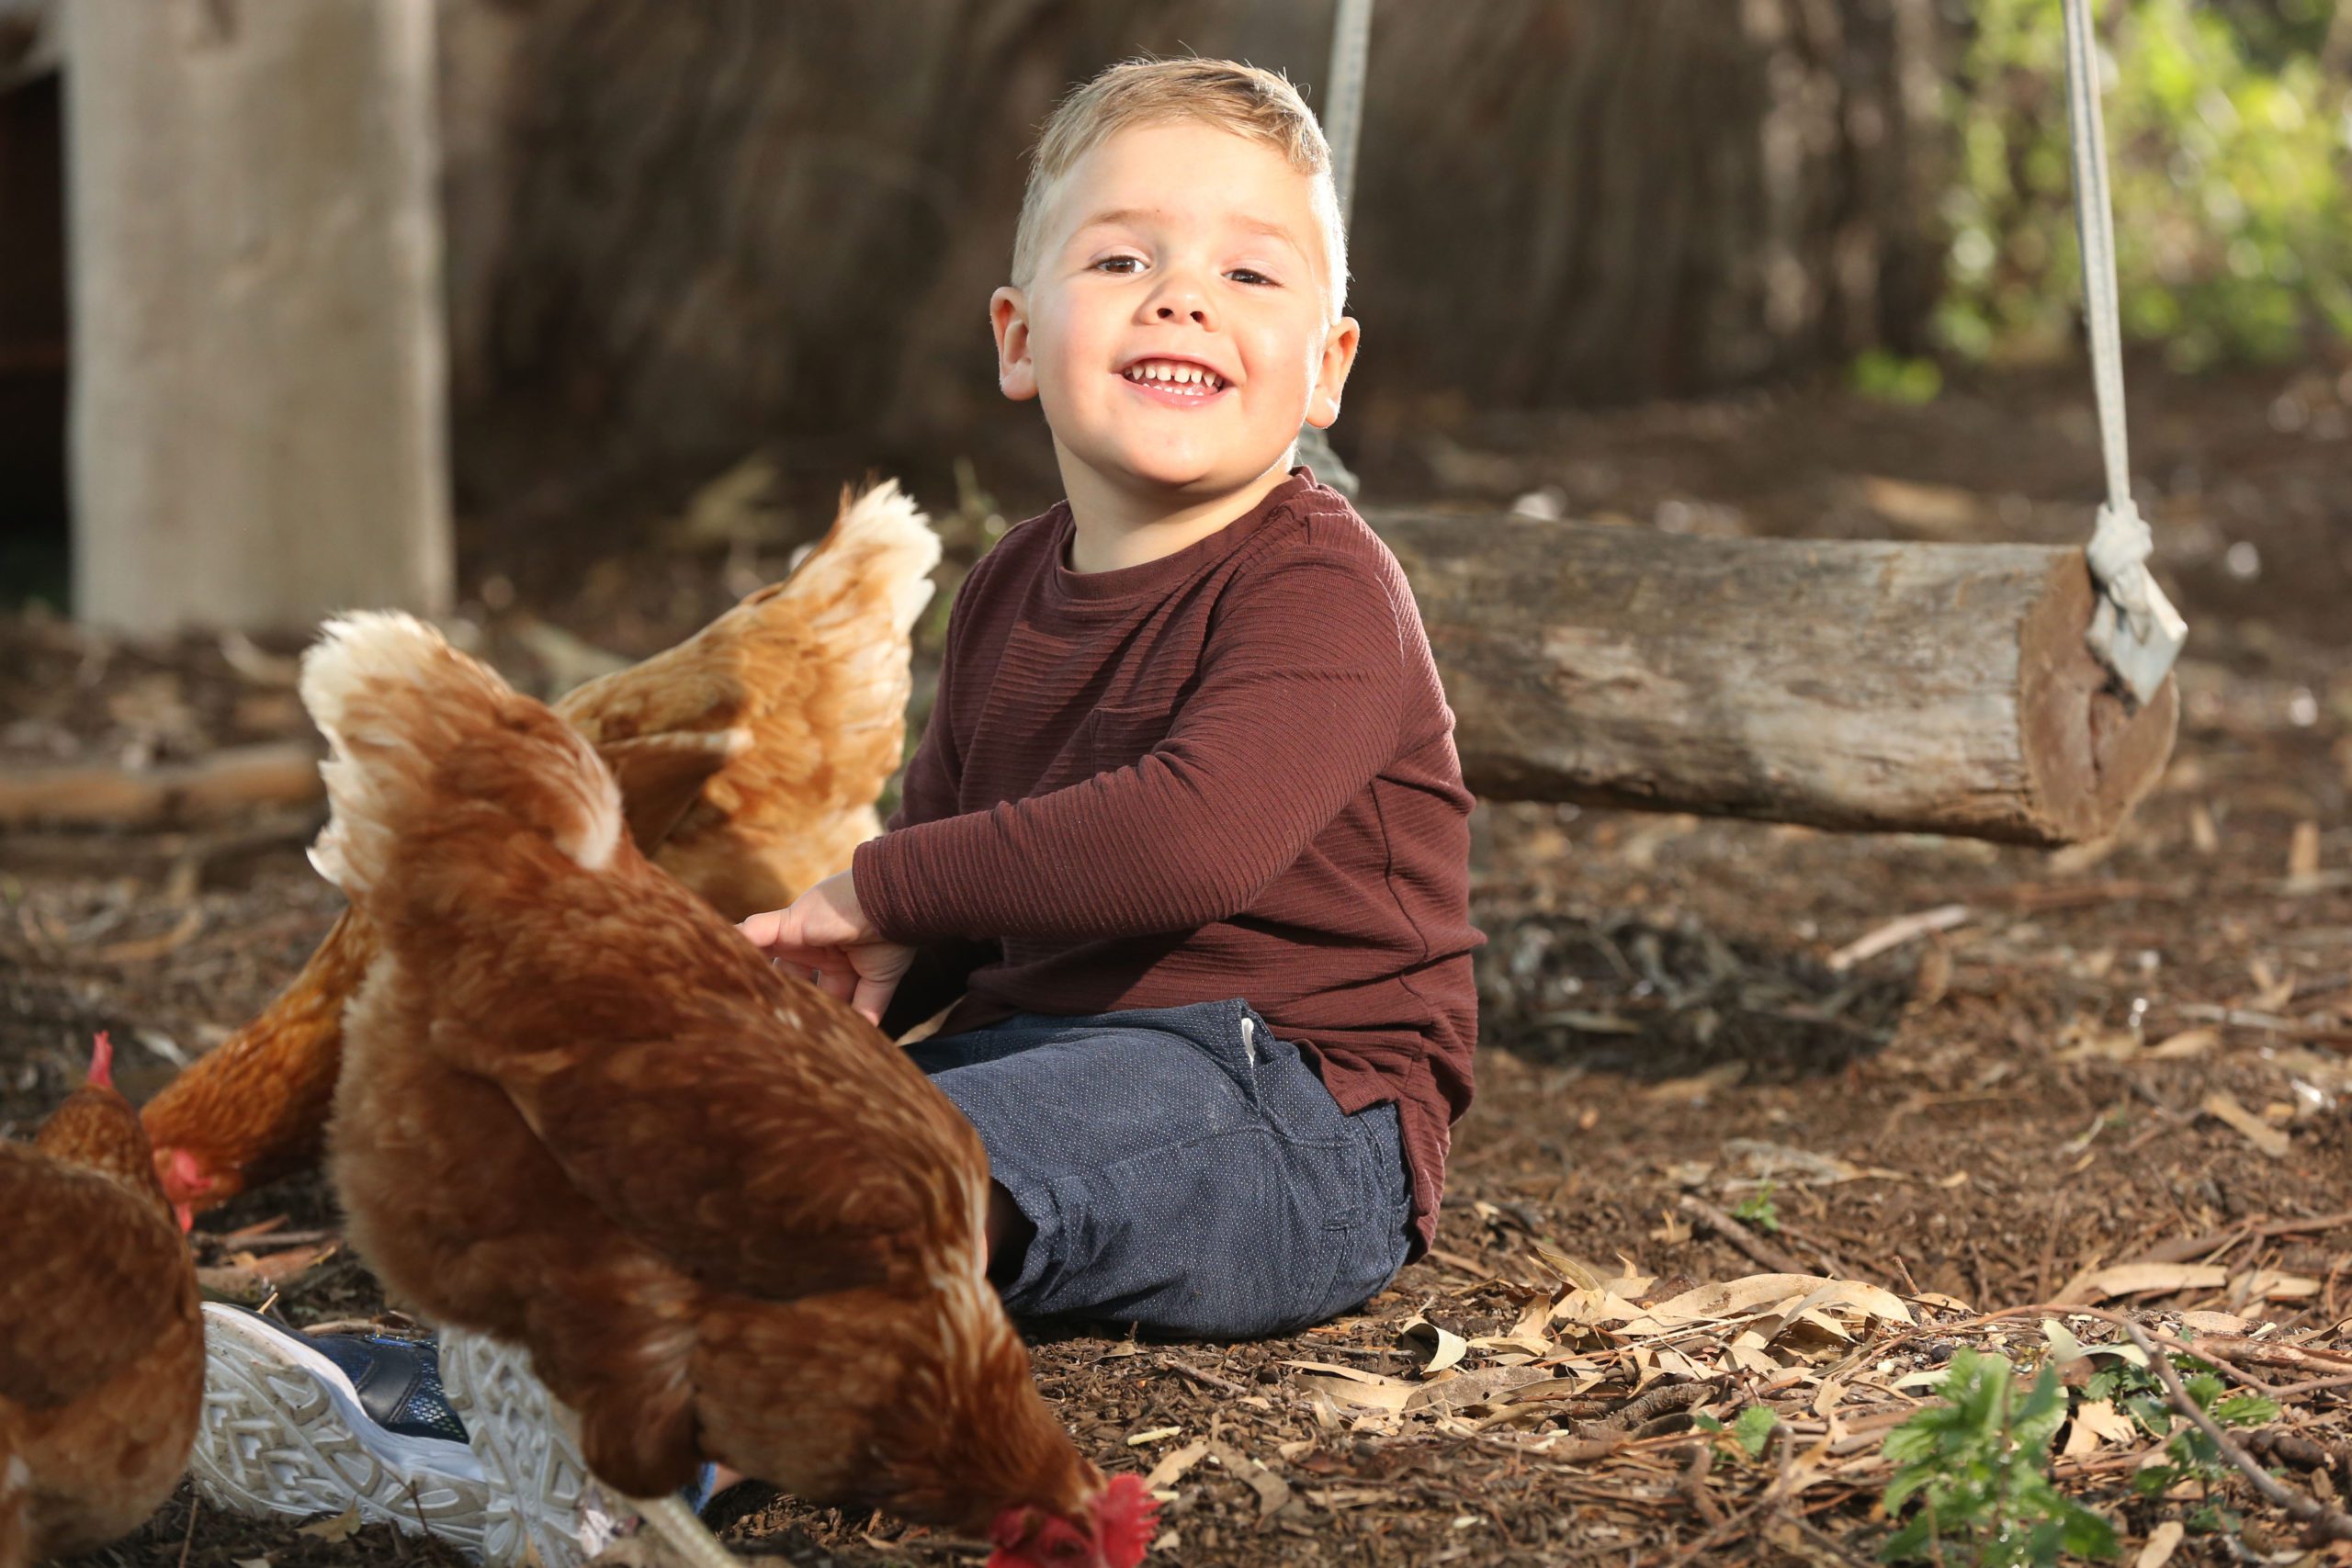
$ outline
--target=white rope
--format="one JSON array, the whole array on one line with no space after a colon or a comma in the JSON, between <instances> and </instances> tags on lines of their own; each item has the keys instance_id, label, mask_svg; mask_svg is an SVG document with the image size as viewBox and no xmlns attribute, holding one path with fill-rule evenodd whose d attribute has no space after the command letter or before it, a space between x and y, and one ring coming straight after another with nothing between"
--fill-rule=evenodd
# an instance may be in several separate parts
<instances>
[{"instance_id":1,"label":"white rope","mask_svg":"<svg viewBox=\"0 0 2352 1568\"><path fill-rule=\"evenodd\" d=\"M1351 218L1367 74L1373 0L1339 0L1335 18L1332 51L1325 86L1323 126L1331 154L1332 173L1343 228ZM1320 479L1352 498L1358 493L1359 481L1333 452L1323 431L1310 424L1301 428L1295 459L1309 466Z\"/></svg>"},{"instance_id":2,"label":"white rope","mask_svg":"<svg viewBox=\"0 0 2352 1568\"><path fill-rule=\"evenodd\" d=\"M2099 95L2099 75L2088 0L2064 0L2065 69L2085 303L2107 492L2086 555L2102 594L2086 637L2092 649L2140 701L2148 701L2161 685L2185 639L2186 625L2146 570L2153 537L2131 494L2112 213Z\"/></svg>"},{"instance_id":3,"label":"white rope","mask_svg":"<svg viewBox=\"0 0 2352 1568\"><path fill-rule=\"evenodd\" d=\"M1366 81L1373 0L1340 0L1334 25L1334 40L1327 86L1328 110L1323 126L1331 150L1334 181L1343 223L1351 218Z\"/></svg>"}]
</instances>

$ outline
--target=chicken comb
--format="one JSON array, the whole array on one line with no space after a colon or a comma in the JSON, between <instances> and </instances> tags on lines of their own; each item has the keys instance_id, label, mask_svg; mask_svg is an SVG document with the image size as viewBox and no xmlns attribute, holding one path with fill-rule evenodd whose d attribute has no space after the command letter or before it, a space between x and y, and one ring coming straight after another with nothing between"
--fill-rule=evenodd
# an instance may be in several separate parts
<instances>
[{"instance_id":1,"label":"chicken comb","mask_svg":"<svg viewBox=\"0 0 2352 1568\"><path fill-rule=\"evenodd\" d=\"M108 1033L101 1030L96 1034L87 1078L88 1083L106 1088L114 1088L111 1075L113 1050Z\"/></svg>"},{"instance_id":2,"label":"chicken comb","mask_svg":"<svg viewBox=\"0 0 2352 1568\"><path fill-rule=\"evenodd\" d=\"M1159 1505L1138 1475L1125 1473L1111 1477L1095 1504L1097 1540L1105 1561L1114 1568L1134 1568L1141 1562L1156 1532Z\"/></svg>"}]
</instances>

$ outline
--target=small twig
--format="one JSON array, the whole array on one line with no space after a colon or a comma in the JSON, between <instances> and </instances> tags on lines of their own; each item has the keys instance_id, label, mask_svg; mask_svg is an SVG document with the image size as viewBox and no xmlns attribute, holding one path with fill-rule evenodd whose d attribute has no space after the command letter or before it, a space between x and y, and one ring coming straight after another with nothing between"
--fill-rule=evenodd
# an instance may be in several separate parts
<instances>
[{"instance_id":1,"label":"small twig","mask_svg":"<svg viewBox=\"0 0 2352 1568\"><path fill-rule=\"evenodd\" d=\"M406 1480L403 1483L409 1500L417 1517L421 1536L429 1536L431 1531L423 1511L417 1486L413 1480ZM394 1531L396 1540L400 1532Z\"/></svg>"},{"instance_id":2,"label":"small twig","mask_svg":"<svg viewBox=\"0 0 2352 1568\"><path fill-rule=\"evenodd\" d=\"M1724 1392L1724 1380L1711 1379L1701 1382L1662 1385L1633 1397L1612 1410L1595 1426L1629 1431L1634 1427L1662 1415L1688 1411L1694 1406L1704 1404Z\"/></svg>"},{"instance_id":3,"label":"small twig","mask_svg":"<svg viewBox=\"0 0 2352 1568\"><path fill-rule=\"evenodd\" d=\"M2352 1375L2317 1380L2282 1386L2277 1389L2274 1396L2283 1401L2305 1394L2352 1386Z\"/></svg>"},{"instance_id":4,"label":"small twig","mask_svg":"<svg viewBox=\"0 0 2352 1568\"><path fill-rule=\"evenodd\" d=\"M2262 1365L2293 1369L2331 1368L2352 1369L2352 1356L2318 1348L2307 1348L2237 1336L2203 1336L2199 1338L2197 1353L2211 1358L2249 1361Z\"/></svg>"},{"instance_id":5,"label":"small twig","mask_svg":"<svg viewBox=\"0 0 2352 1568\"><path fill-rule=\"evenodd\" d=\"M2217 1450L2268 1500L2331 1540L2352 1540L2352 1517L2277 1481L2236 1444L2209 1413L2188 1393L2170 1360L2136 1323L2121 1319L2121 1326L2149 1359L2176 1409L2199 1429Z\"/></svg>"},{"instance_id":6,"label":"small twig","mask_svg":"<svg viewBox=\"0 0 2352 1568\"><path fill-rule=\"evenodd\" d=\"M1663 1564L1661 1568L1683 1568L1709 1550L1727 1533L1745 1525L1767 1506L1769 1499L1762 1499L1725 1519L1710 1527L1696 1541L1676 1552Z\"/></svg>"},{"instance_id":7,"label":"small twig","mask_svg":"<svg viewBox=\"0 0 2352 1568\"><path fill-rule=\"evenodd\" d=\"M1866 1560L1856 1558L1833 1537L1810 1521L1801 1507L1792 1514L1792 1521L1799 1531L1812 1540L1819 1551L1837 1562L1847 1564L1851 1568L1872 1568Z\"/></svg>"},{"instance_id":8,"label":"small twig","mask_svg":"<svg viewBox=\"0 0 2352 1568\"><path fill-rule=\"evenodd\" d=\"M190 1510L178 1561L179 1568L186 1568L188 1562L198 1514L200 1508L201 1496L192 1491L190 1497Z\"/></svg>"},{"instance_id":9,"label":"small twig","mask_svg":"<svg viewBox=\"0 0 2352 1568\"><path fill-rule=\"evenodd\" d=\"M1739 1220L1692 1194L1684 1194L1679 1201L1679 1206L1747 1257L1777 1273L1812 1275L1815 1270L1795 1258L1766 1243Z\"/></svg>"},{"instance_id":10,"label":"small twig","mask_svg":"<svg viewBox=\"0 0 2352 1568\"><path fill-rule=\"evenodd\" d=\"M1951 929L1970 919L1972 912L1965 904L1952 903L1892 919L1832 953L1825 962L1831 973L1842 973L1865 961L1923 936Z\"/></svg>"},{"instance_id":11,"label":"small twig","mask_svg":"<svg viewBox=\"0 0 2352 1568\"><path fill-rule=\"evenodd\" d=\"M2147 1335L2171 1351L2209 1361L2220 1374L2236 1383L2274 1399L2279 1399L2285 1392L2225 1360L2210 1355L2196 1345L2184 1342L2164 1333L2143 1329L2135 1321L2114 1312L2084 1304L2041 1303L1998 1310L1949 1327L1954 1333L1996 1321L2030 1315L2060 1318L2077 1314Z\"/></svg>"},{"instance_id":12,"label":"small twig","mask_svg":"<svg viewBox=\"0 0 2352 1568\"><path fill-rule=\"evenodd\" d=\"M1159 1363L1162 1369L1172 1371L1200 1385L1237 1395L1248 1395L1255 1392L1218 1374L1204 1371L1179 1359L1169 1358Z\"/></svg>"},{"instance_id":13,"label":"small twig","mask_svg":"<svg viewBox=\"0 0 2352 1568\"><path fill-rule=\"evenodd\" d=\"M1724 1513L1706 1483L1712 1469L1715 1450L1711 1442L1702 1442L1690 1448L1688 1462L1677 1477L1676 1491L1690 1502L1693 1508L1709 1526L1720 1526L1724 1521Z\"/></svg>"}]
</instances>

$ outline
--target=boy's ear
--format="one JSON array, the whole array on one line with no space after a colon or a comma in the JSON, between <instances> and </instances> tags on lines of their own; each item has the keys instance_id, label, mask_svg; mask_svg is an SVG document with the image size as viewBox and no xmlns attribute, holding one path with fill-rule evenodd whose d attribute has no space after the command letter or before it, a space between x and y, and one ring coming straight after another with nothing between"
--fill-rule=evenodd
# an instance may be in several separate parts
<instances>
[{"instance_id":1,"label":"boy's ear","mask_svg":"<svg viewBox=\"0 0 2352 1568\"><path fill-rule=\"evenodd\" d=\"M1306 422L1317 428L1329 428L1339 416L1342 390L1358 350L1361 327L1355 318L1343 316L1328 331L1310 396Z\"/></svg>"},{"instance_id":2,"label":"boy's ear","mask_svg":"<svg viewBox=\"0 0 2352 1568\"><path fill-rule=\"evenodd\" d=\"M1016 401L1037 397L1037 384L1029 339L1028 308L1024 291L1010 285L998 288L990 298L990 320L998 352L1000 387L1004 396Z\"/></svg>"}]
</instances>

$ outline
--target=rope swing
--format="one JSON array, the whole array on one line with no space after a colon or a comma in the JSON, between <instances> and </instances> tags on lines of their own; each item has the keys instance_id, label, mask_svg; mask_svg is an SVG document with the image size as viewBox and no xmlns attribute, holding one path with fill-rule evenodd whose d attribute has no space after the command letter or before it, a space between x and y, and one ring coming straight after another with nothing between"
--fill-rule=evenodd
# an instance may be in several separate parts
<instances>
[{"instance_id":1,"label":"rope swing","mask_svg":"<svg viewBox=\"0 0 2352 1568\"><path fill-rule=\"evenodd\" d=\"M1837 830L1942 834L2052 847L2110 837L2164 775L2177 732L2180 695L2169 674L2186 629L2148 573L2150 533L2131 498L2111 213L2088 0L2063 0L2075 207L2106 493L2088 546L1696 536L1504 514L1467 528L1459 512L1385 508L1371 522L1406 570L1444 681L1465 783L1480 798L1585 805L1795 823ZM1372 0L1339 0L1323 110L1345 217L1356 182ZM1351 491L1311 427L1299 441L1300 460Z\"/></svg>"},{"instance_id":2,"label":"rope swing","mask_svg":"<svg viewBox=\"0 0 2352 1568\"><path fill-rule=\"evenodd\" d=\"M2097 59L2088 0L2064 0L2067 96L2085 304L2107 490L2086 554L2090 570L2102 591L2086 637L2090 649L2139 703L2147 702L2163 682L2186 638L2186 623L2145 569L2153 536L2131 495L2112 217Z\"/></svg>"},{"instance_id":3,"label":"rope swing","mask_svg":"<svg viewBox=\"0 0 2352 1568\"><path fill-rule=\"evenodd\" d=\"M2086 555L2098 594L2086 637L2088 648L2137 706L2151 701L2169 672L2185 640L2187 625L2146 569L2153 538L2131 495L2111 200L2089 0L2063 0L2065 40L2064 59L2075 208L2083 269L2084 301L2107 490ZM1338 0L1324 122L1343 222L1351 217L1364 97L1373 0ZM1307 426L1301 433L1299 457L1352 496L1358 484L1332 453L1322 432Z\"/></svg>"}]
</instances>

